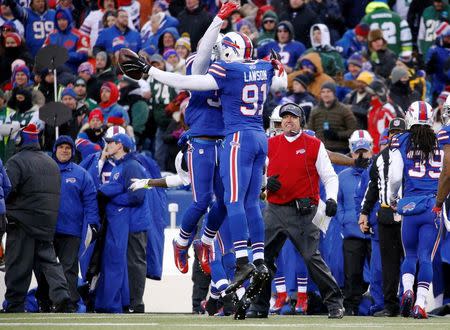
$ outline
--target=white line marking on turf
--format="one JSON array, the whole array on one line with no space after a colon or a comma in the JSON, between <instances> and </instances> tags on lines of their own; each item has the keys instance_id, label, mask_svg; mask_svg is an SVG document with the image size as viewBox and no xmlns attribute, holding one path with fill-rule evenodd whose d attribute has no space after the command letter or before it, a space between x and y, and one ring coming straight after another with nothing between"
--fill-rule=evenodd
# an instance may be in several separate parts
<instances>
[{"instance_id":1,"label":"white line marking on turf","mask_svg":"<svg viewBox=\"0 0 450 330\"><path fill-rule=\"evenodd\" d=\"M367 323L363 324L341 323L329 324L325 323L303 324L302 323L296 324L279 324L239 323L237 322L232 324L217 324L218 327L259 327L282 328L304 328L315 327L340 328L365 328L402 327L418 327L422 328L426 325L432 327L439 325L444 325L448 326L450 323L439 322L441 323L411 323L407 324L391 323ZM92 323L82 322L60 323L45 322L39 323L28 323L24 322L18 323L7 322L7 323L0 322L0 325L12 327L67 327L79 326L98 327L122 327L126 326L131 327L156 326L161 327L176 327L181 325L175 323L171 324L149 323ZM211 324L200 324L185 324L182 326L191 328L196 327L211 327Z\"/></svg>"}]
</instances>

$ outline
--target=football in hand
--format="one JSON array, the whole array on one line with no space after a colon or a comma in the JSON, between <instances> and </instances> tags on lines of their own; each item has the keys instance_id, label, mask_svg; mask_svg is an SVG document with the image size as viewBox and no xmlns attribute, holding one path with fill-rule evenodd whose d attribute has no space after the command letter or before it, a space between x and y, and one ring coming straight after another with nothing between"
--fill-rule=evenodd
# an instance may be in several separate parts
<instances>
[{"instance_id":1,"label":"football in hand","mask_svg":"<svg viewBox=\"0 0 450 330\"><path fill-rule=\"evenodd\" d=\"M139 59L139 55L135 53L135 52L127 48L123 48L119 50L118 63L120 69L124 74L133 79L138 80L142 78L143 74L143 72L135 67L133 68L128 68L127 65L123 65L130 61L137 60Z\"/></svg>"}]
</instances>

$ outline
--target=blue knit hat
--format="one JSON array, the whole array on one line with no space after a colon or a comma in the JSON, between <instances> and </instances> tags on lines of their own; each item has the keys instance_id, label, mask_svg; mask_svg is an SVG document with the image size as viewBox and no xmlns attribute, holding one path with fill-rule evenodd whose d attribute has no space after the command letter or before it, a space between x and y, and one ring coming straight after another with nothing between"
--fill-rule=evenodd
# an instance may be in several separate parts
<instances>
[{"instance_id":1,"label":"blue knit hat","mask_svg":"<svg viewBox=\"0 0 450 330\"><path fill-rule=\"evenodd\" d=\"M74 98L75 100L77 97L77 95L73 89L69 87L67 87L62 91L61 95L61 99L65 96L70 96Z\"/></svg>"},{"instance_id":2,"label":"blue knit hat","mask_svg":"<svg viewBox=\"0 0 450 330\"><path fill-rule=\"evenodd\" d=\"M59 145L66 144L70 145L72 151L72 155L71 159L73 159L75 155L75 144L73 140L70 136L65 135L61 135L55 142L54 146L53 147L53 156L56 160L56 150Z\"/></svg>"},{"instance_id":3,"label":"blue knit hat","mask_svg":"<svg viewBox=\"0 0 450 330\"><path fill-rule=\"evenodd\" d=\"M34 123L29 123L21 132L20 137L21 135L21 143L22 145L31 144L38 144L39 142L38 138L39 132L38 128L37 127Z\"/></svg>"}]
</instances>

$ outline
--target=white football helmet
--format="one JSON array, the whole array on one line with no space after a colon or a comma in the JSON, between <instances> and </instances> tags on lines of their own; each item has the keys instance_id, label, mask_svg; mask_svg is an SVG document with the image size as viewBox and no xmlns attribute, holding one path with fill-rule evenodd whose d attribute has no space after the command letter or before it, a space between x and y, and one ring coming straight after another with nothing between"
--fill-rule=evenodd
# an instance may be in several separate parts
<instances>
[{"instance_id":1,"label":"white football helmet","mask_svg":"<svg viewBox=\"0 0 450 330\"><path fill-rule=\"evenodd\" d=\"M228 32L223 38L221 42L220 57L223 60L227 62L238 61L242 61L251 59L253 51L253 46L251 41L249 37L244 34L237 32Z\"/></svg>"},{"instance_id":2,"label":"white football helmet","mask_svg":"<svg viewBox=\"0 0 450 330\"><path fill-rule=\"evenodd\" d=\"M450 118L450 94L446 99L442 107L441 114L442 125L447 125Z\"/></svg>"},{"instance_id":3,"label":"white football helmet","mask_svg":"<svg viewBox=\"0 0 450 330\"><path fill-rule=\"evenodd\" d=\"M349 139L349 148L351 152L355 152L360 149L365 149L369 151L371 151L373 147L373 139L368 131L364 130L357 130L352 133L352 134Z\"/></svg>"},{"instance_id":4,"label":"white football helmet","mask_svg":"<svg viewBox=\"0 0 450 330\"><path fill-rule=\"evenodd\" d=\"M283 131L281 127L281 123L282 119L279 114L280 112L281 105L278 105L278 106L274 108L269 118L270 119L269 126L269 136L273 136L281 134Z\"/></svg>"},{"instance_id":5,"label":"white football helmet","mask_svg":"<svg viewBox=\"0 0 450 330\"><path fill-rule=\"evenodd\" d=\"M427 125L432 127L433 123L433 109L431 105L426 102L422 101L416 101L411 104L406 113L405 118L406 126L408 130L415 125Z\"/></svg>"}]
</instances>

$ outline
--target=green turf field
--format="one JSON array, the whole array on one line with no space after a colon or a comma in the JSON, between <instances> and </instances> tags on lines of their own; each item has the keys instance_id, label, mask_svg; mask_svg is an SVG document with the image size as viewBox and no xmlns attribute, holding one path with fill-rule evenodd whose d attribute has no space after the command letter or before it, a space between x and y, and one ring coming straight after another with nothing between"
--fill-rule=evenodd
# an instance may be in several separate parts
<instances>
[{"instance_id":1,"label":"green turf field","mask_svg":"<svg viewBox=\"0 0 450 330\"><path fill-rule=\"evenodd\" d=\"M102 329L175 329L179 330L186 329L212 329L216 330L240 328L245 329L296 329L327 329L331 328L346 329L450 329L450 317L431 318L427 320L419 320L398 318L346 317L340 320L329 320L324 316L273 316L268 319L259 320L249 319L242 321L237 321L230 317L213 317L176 314L115 315L96 314L0 314L0 329L55 329L76 330L87 329L91 330Z\"/></svg>"}]
</instances>

